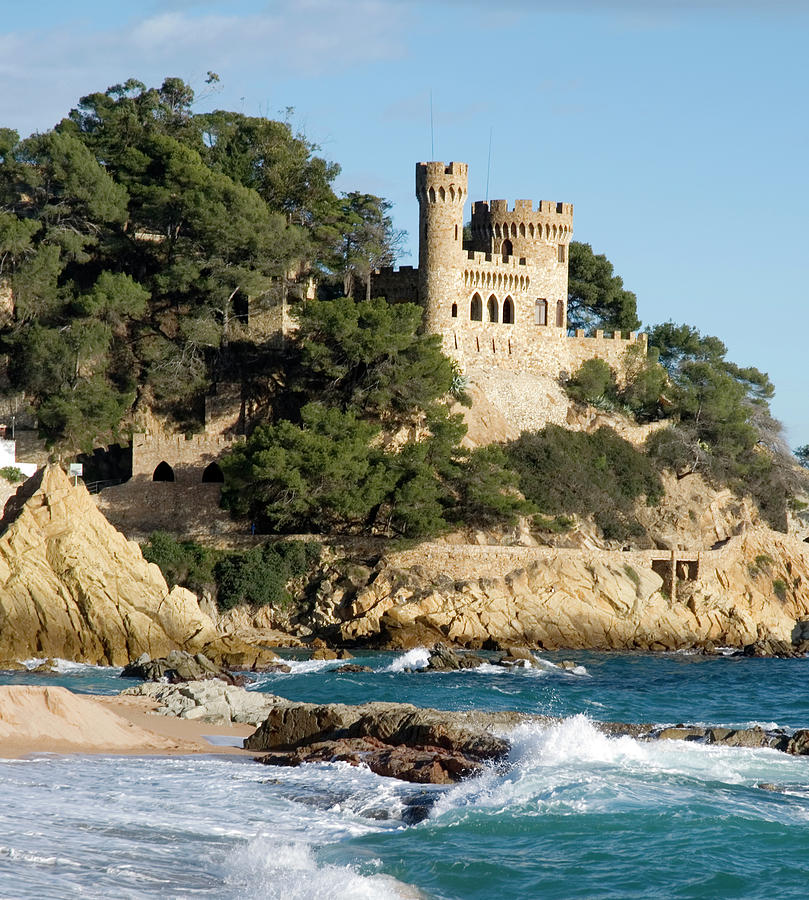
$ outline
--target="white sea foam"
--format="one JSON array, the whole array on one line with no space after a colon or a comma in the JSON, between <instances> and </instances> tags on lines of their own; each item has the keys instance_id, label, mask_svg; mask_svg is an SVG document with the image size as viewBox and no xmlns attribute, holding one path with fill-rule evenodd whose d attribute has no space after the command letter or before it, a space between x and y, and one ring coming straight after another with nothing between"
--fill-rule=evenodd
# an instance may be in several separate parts
<instances>
[{"instance_id":1,"label":"white sea foam","mask_svg":"<svg viewBox=\"0 0 809 900\"><path fill-rule=\"evenodd\" d=\"M271 834L261 834L232 853L226 861L225 884L241 898L297 900L383 900L419 896L410 888L385 875L363 875L346 866L318 865L310 846L303 843L279 844Z\"/></svg>"},{"instance_id":2,"label":"white sea foam","mask_svg":"<svg viewBox=\"0 0 809 900\"><path fill-rule=\"evenodd\" d=\"M384 672L403 672L406 668L415 669L423 669L427 667L431 650L423 647L419 647L410 650L393 660L388 666L381 670Z\"/></svg>"},{"instance_id":3,"label":"white sea foam","mask_svg":"<svg viewBox=\"0 0 809 900\"><path fill-rule=\"evenodd\" d=\"M95 665L58 658L52 658L50 661L56 674L68 675L73 674L91 674L96 673L100 675L118 675L122 671L122 667L105 666ZM49 661L47 657L41 658L31 658L23 661L23 665L30 671Z\"/></svg>"},{"instance_id":4,"label":"white sea foam","mask_svg":"<svg viewBox=\"0 0 809 900\"><path fill-rule=\"evenodd\" d=\"M754 787L760 782L799 783L806 778L801 760L773 750L729 748L679 741L638 741L629 737L610 737L599 731L587 717L578 714L551 726L524 724L508 733L512 746L506 767L490 767L481 777L456 785L440 797L432 811L433 818L482 807L492 812L520 808L529 813L548 812L570 814L687 803L709 784Z\"/></svg>"}]
</instances>

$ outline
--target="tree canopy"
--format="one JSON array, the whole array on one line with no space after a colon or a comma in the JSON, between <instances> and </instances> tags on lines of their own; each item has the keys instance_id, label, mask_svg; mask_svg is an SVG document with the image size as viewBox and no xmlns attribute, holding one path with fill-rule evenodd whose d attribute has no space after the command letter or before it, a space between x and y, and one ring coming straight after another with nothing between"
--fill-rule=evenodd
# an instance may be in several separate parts
<instances>
[{"instance_id":1,"label":"tree canopy","mask_svg":"<svg viewBox=\"0 0 809 900\"><path fill-rule=\"evenodd\" d=\"M270 305L290 299L289 284L314 272L323 284L343 284L349 272L367 280L368 268L392 260L397 240L383 198L356 193L337 197L332 186L340 167L320 156L317 148L289 124L222 110L196 114L194 91L179 78L166 78L158 89L133 79L84 97L52 131L22 140L10 129L0 129L0 280L11 289L14 316L0 327L0 346L8 356L10 389L24 392L33 402L42 433L53 443L85 448L113 433L141 394L184 424L195 401L222 371L239 359L231 351L239 297Z\"/></svg>"},{"instance_id":2,"label":"tree canopy","mask_svg":"<svg viewBox=\"0 0 809 900\"><path fill-rule=\"evenodd\" d=\"M614 274L613 265L603 254L596 255L589 244L573 241L569 246L567 326L570 330L583 329L588 331L597 329L629 331L638 329L641 323L637 315L637 300L635 294L624 288L622 278Z\"/></svg>"}]
</instances>

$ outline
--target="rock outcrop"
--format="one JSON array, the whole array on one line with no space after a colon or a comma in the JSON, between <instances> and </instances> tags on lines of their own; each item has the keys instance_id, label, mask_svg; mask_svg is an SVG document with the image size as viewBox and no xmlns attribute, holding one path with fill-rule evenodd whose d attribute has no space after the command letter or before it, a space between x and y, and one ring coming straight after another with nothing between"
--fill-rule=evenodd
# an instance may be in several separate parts
<instances>
[{"instance_id":1,"label":"rock outcrop","mask_svg":"<svg viewBox=\"0 0 809 900\"><path fill-rule=\"evenodd\" d=\"M681 551L672 563L669 551L634 551L568 550L555 548L458 545L435 542L383 557L353 592L320 590L310 620L322 629L331 628L335 640L401 648L446 641L471 648L516 645L545 648L662 650L722 646L780 647L785 642L802 654L809 648L799 623L809 618L809 546L801 540L758 525L706 552Z\"/></svg>"},{"instance_id":2,"label":"rock outcrop","mask_svg":"<svg viewBox=\"0 0 809 900\"><path fill-rule=\"evenodd\" d=\"M145 561L137 544L126 540L100 513L83 485L73 485L60 467L50 465L24 483L6 505L0 525L0 660L47 656L100 664L123 665L145 653L152 657L164 657L173 650L204 651L210 658L253 667L262 659L262 650L248 647L236 638L221 636L192 593L178 586L170 591L158 567Z\"/></svg>"},{"instance_id":3,"label":"rock outcrop","mask_svg":"<svg viewBox=\"0 0 809 900\"><path fill-rule=\"evenodd\" d=\"M285 704L289 702L272 694L247 691L242 687L229 685L219 679L176 684L147 682L123 691L123 695L144 696L157 702L156 714L187 719L197 719L216 724L229 724L233 723L259 725L263 722L278 703Z\"/></svg>"}]
</instances>

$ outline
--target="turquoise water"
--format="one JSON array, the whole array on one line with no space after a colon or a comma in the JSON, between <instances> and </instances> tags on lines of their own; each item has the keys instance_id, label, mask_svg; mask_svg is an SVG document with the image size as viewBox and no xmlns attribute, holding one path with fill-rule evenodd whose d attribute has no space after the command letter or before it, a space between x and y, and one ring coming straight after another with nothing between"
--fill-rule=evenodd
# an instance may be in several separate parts
<instances>
[{"instance_id":1,"label":"turquoise water","mask_svg":"<svg viewBox=\"0 0 809 900\"><path fill-rule=\"evenodd\" d=\"M808 661L580 653L544 654L548 665L540 670L505 671L495 667L457 673L404 673L404 665L421 665L425 653L369 654L356 660L374 667L374 673L337 675L337 664L294 661L290 675L262 676L253 688L311 701L397 700L448 708L517 709L566 717L552 728L522 727L511 735L513 750L507 764L459 786L424 788L403 784L342 765L319 765L293 770L259 766L248 760L90 757L43 757L0 763L0 898L70 897L489 898L494 895L549 898L804 897L809 893L809 758L793 758L773 751L707 747L677 742L643 743L600 736L590 720L780 725L789 728L809 725ZM58 676L8 675L4 682L59 683L79 691L111 693L124 686L116 671L69 665ZM408 810L412 804L430 807L429 818L411 826ZM564 658L578 663L573 675L552 666Z\"/></svg>"}]
</instances>

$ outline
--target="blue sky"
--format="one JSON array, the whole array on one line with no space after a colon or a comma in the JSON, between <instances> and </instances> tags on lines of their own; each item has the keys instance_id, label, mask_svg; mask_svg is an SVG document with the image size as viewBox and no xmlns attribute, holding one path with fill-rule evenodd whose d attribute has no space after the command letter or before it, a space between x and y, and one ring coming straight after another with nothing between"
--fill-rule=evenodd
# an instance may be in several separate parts
<instances>
[{"instance_id":1,"label":"blue sky","mask_svg":"<svg viewBox=\"0 0 809 900\"><path fill-rule=\"evenodd\" d=\"M442 0L229 0L144 0L140 3L40 0L34 7L6 3L0 29L0 124L27 133L52 127L82 95L134 76L151 85L168 75L181 76L202 93L208 69L221 75L221 91L200 101L199 109L222 107L278 117L293 106L292 122L343 168L337 188L378 193L393 201L396 224L416 235L413 163L433 157L469 162L471 198L485 198L489 135L493 133L489 197L561 200L575 203L574 236L606 254L637 298L644 325L671 319L723 338L733 361L767 370L777 387L774 412L785 424L790 445L809 443L809 413L804 382L809 316L806 243L809 220L809 120L807 116L809 3L786 0L568 0L564 4L539 0Z\"/></svg>"}]
</instances>

